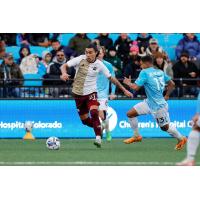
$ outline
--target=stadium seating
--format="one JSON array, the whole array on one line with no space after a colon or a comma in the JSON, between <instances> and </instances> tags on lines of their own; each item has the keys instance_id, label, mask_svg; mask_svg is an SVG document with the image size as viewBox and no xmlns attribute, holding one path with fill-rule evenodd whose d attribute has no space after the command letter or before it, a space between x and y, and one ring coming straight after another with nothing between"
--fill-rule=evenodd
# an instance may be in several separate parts
<instances>
[{"instance_id":1,"label":"stadium seating","mask_svg":"<svg viewBox=\"0 0 200 200\"><path fill-rule=\"evenodd\" d=\"M70 39L76 34L74 33L64 33L63 35L62 33L59 39L61 44L65 46L68 46Z\"/></svg>"},{"instance_id":2,"label":"stadium seating","mask_svg":"<svg viewBox=\"0 0 200 200\"><path fill-rule=\"evenodd\" d=\"M171 60L175 60L175 48L178 42L183 36L181 33L151 33L152 36L158 40L159 44L159 46L163 47L163 48L167 53L170 59ZM62 45L68 45L70 40L75 34L76 33L63 33L65 34L60 34L59 38L58 38ZM31 46L30 48L32 53L38 54L41 57L43 51L46 50L50 51L53 48L49 47L49 48L35 46ZM6 47L6 52L8 52L12 53L15 59L18 59L19 57L19 51L20 47L18 46L13 46L11 47ZM120 34L118 33L110 33L109 36L113 41L114 43ZM87 33L87 36L92 40L98 36L98 34L96 33ZM137 33L130 33L128 34L131 39L134 40L137 38ZM199 40L200 40L200 33L198 33L196 34Z\"/></svg>"},{"instance_id":3,"label":"stadium seating","mask_svg":"<svg viewBox=\"0 0 200 200\"><path fill-rule=\"evenodd\" d=\"M20 47L16 46L8 46L10 47L6 47L6 52L14 54L13 55L14 59L19 59L20 58L19 53Z\"/></svg>"}]
</instances>

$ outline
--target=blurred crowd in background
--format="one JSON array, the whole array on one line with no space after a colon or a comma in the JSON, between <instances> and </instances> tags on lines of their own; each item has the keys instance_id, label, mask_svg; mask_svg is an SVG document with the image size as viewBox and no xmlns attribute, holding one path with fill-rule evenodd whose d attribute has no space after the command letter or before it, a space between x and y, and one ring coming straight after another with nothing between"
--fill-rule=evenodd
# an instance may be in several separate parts
<instances>
[{"instance_id":1,"label":"blurred crowd in background","mask_svg":"<svg viewBox=\"0 0 200 200\"><path fill-rule=\"evenodd\" d=\"M49 86L48 94L54 97L58 97L66 92L66 88L70 88L72 81L63 82L60 78L61 73L60 69L61 65L71 59L84 53L87 46L92 42L100 46L104 46L106 50L106 54L104 59L112 64L117 78L121 80L125 77L135 80L141 70L140 65L140 60L143 55L151 55L154 59L154 66L166 72L175 81L177 86L172 95L175 97L196 97L198 93L198 81L200 69L200 42L199 40L200 34L188 33L181 34L143 33L110 33L112 34L104 33L78 33L76 34L72 33L66 34L50 33L1 33L0 36L0 97L6 97L8 96L19 97L21 94L19 86L29 87L29 92L31 87ZM76 71L71 67L68 72L73 80ZM136 97L145 94L142 92L135 94ZM6 90L4 86L9 86ZM40 92L41 88L37 90Z\"/></svg>"}]
</instances>

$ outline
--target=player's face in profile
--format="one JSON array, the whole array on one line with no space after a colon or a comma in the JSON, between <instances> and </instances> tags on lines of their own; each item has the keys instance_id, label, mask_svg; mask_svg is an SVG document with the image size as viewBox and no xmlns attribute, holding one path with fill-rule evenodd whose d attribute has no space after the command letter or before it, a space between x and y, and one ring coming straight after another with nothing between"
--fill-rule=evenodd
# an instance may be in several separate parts
<instances>
[{"instance_id":1,"label":"player's face in profile","mask_svg":"<svg viewBox=\"0 0 200 200\"><path fill-rule=\"evenodd\" d=\"M87 61L91 63L95 61L96 59L97 52L94 52L96 51L92 48L86 48L85 53Z\"/></svg>"},{"instance_id":2,"label":"player's face in profile","mask_svg":"<svg viewBox=\"0 0 200 200\"><path fill-rule=\"evenodd\" d=\"M145 63L141 61L140 62L140 67L143 69L147 68L145 67Z\"/></svg>"}]
</instances>

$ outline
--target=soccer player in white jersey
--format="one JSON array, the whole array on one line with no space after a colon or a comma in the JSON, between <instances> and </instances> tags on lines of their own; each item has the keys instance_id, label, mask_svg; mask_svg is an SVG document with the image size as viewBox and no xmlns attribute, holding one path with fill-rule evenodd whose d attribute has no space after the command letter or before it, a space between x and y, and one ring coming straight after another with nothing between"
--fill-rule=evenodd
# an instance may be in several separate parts
<instances>
[{"instance_id":1,"label":"soccer player in white jersey","mask_svg":"<svg viewBox=\"0 0 200 200\"><path fill-rule=\"evenodd\" d=\"M192 120L192 129L190 133L189 133L187 145L187 155L185 159L182 162L178 163L177 164L177 165L182 166L191 166L195 165L195 157L199 146L200 140L200 92L198 96L197 107L197 111L195 115Z\"/></svg>"},{"instance_id":2,"label":"soccer player in white jersey","mask_svg":"<svg viewBox=\"0 0 200 200\"><path fill-rule=\"evenodd\" d=\"M98 102L100 103L99 108L99 116L101 120L102 132L103 135L103 131L105 128L106 135L106 139L109 143L110 142L112 138L111 133L109 129L109 120L107 116L108 104L108 99L110 98L111 100L116 98L115 91L116 87L113 83L111 86L111 94L109 95L110 82L105 76L103 73L99 73L97 79L97 90ZM105 49L103 46L98 48L99 50L99 52L98 59L102 61L103 63L107 68L113 77L115 77L115 73L112 64L108 62L103 59L105 54Z\"/></svg>"},{"instance_id":3,"label":"soccer player in white jersey","mask_svg":"<svg viewBox=\"0 0 200 200\"><path fill-rule=\"evenodd\" d=\"M123 141L127 144L129 144L134 142L138 142L142 141L142 137L138 131L138 121L137 116L149 114L152 114L155 119L162 130L168 132L171 136L175 137L178 141L177 145L175 146L175 150L181 150L185 145L187 141L186 137L182 136L177 130L176 127L170 124L170 120L168 110L168 105L166 101L169 97L175 85L171 78L165 74L162 70L156 69L153 66L153 58L150 56L145 56L141 58L141 66L142 70L139 75L135 83L131 83L130 79L125 78L124 83L132 89L136 91L140 89L143 86L145 90L147 97L144 101L137 104L130 110L129 110L127 114L131 127L133 130L133 137L132 137ZM163 97L163 93L165 86L167 83L167 89L165 97Z\"/></svg>"},{"instance_id":4,"label":"soccer player in white jersey","mask_svg":"<svg viewBox=\"0 0 200 200\"><path fill-rule=\"evenodd\" d=\"M130 97L134 96L130 92L123 87L115 77L112 77L109 71L101 61L97 59L98 53L99 53L96 44L91 44L85 49L85 54L72 59L66 63L61 66L61 70L62 74L60 78L65 81L69 79L69 75L67 73L66 69L73 66L76 70L76 74L74 80L72 92L74 96L76 104L77 109L81 120L83 124L93 128L96 136L94 143L97 147L101 147L101 127L99 118L99 114L98 110L99 104L97 100L97 90L96 86L98 73L102 72L111 82L119 87L123 91L126 96Z\"/></svg>"}]
</instances>

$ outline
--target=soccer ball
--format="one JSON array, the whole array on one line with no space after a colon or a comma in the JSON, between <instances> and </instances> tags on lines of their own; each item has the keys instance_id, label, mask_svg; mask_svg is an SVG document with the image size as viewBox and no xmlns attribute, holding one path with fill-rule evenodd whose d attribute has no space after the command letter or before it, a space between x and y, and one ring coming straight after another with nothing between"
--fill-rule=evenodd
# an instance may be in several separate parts
<instances>
[{"instance_id":1,"label":"soccer ball","mask_svg":"<svg viewBox=\"0 0 200 200\"><path fill-rule=\"evenodd\" d=\"M56 137L51 137L47 139L46 144L47 148L51 150L58 150L60 147L60 140Z\"/></svg>"},{"instance_id":2,"label":"soccer ball","mask_svg":"<svg viewBox=\"0 0 200 200\"><path fill-rule=\"evenodd\" d=\"M31 131L33 127L33 123L31 121L27 121L24 123L24 127L26 131L27 132L31 132Z\"/></svg>"}]
</instances>

